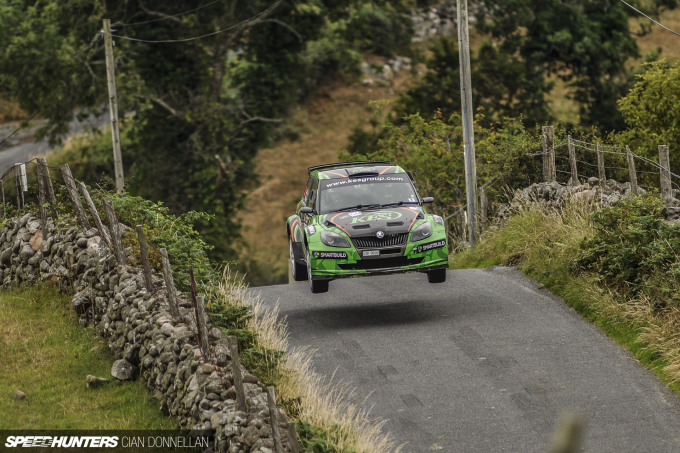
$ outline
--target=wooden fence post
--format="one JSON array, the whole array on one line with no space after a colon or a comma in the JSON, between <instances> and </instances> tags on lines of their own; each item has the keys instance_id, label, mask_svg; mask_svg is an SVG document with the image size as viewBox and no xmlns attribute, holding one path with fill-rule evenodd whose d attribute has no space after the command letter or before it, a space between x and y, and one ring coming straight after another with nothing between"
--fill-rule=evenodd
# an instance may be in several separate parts
<instances>
[{"instance_id":1,"label":"wooden fence post","mask_svg":"<svg viewBox=\"0 0 680 453\"><path fill-rule=\"evenodd\" d=\"M128 263L121 235L120 228L112 202L110 199L104 197L103 202L109 224L109 228L111 236L111 243L113 247L113 251L117 261L121 265L126 265Z\"/></svg>"},{"instance_id":2,"label":"wooden fence post","mask_svg":"<svg viewBox=\"0 0 680 453\"><path fill-rule=\"evenodd\" d=\"M162 259L164 277L168 298L171 315L178 320L180 318L180 314L178 306L178 300L177 291L175 287L171 269L167 251L165 248L161 248L160 252Z\"/></svg>"},{"instance_id":3,"label":"wooden fence post","mask_svg":"<svg viewBox=\"0 0 680 453\"><path fill-rule=\"evenodd\" d=\"M52 206L56 205L57 202L49 170L47 163L46 158L42 157L43 158L38 158L38 163L39 175L42 177L45 184L47 199Z\"/></svg>"},{"instance_id":4,"label":"wooden fence post","mask_svg":"<svg viewBox=\"0 0 680 453\"><path fill-rule=\"evenodd\" d=\"M672 188L670 170L670 166L669 149L667 145L659 145L658 149L659 151L660 178L661 198L666 201L670 201L672 198Z\"/></svg>"},{"instance_id":5,"label":"wooden fence post","mask_svg":"<svg viewBox=\"0 0 680 453\"><path fill-rule=\"evenodd\" d=\"M60 167L64 182L72 202L76 216L81 226L85 230L89 230L91 226L85 212L76 187L75 182L68 164L65 164Z\"/></svg>"},{"instance_id":6,"label":"wooden fence post","mask_svg":"<svg viewBox=\"0 0 680 453\"><path fill-rule=\"evenodd\" d=\"M15 184L16 188L17 196L17 205L19 209L22 209L24 205L24 195L23 191L22 182L21 165L23 164L16 163L14 167Z\"/></svg>"},{"instance_id":7,"label":"wooden fence post","mask_svg":"<svg viewBox=\"0 0 680 453\"><path fill-rule=\"evenodd\" d=\"M577 166L577 163L575 153L575 146L571 136L569 134L568 139L568 146L569 158L571 174L570 185L575 186L579 185Z\"/></svg>"},{"instance_id":8,"label":"wooden fence post","mask_svg":"<svg viewBox=\"0 0 680 453\"><path fill-rule=\"evenodd\" d=\"M602 185L606 182L606 177L604 161L604 154L600 143L597 143L596 147L597 149L598 176Z\"/></svg>"},{"instance_id":9,"label":"wooden fence post","mask_svg":"<svg viewBox=\"0 0 680 453\"><path fill-rule=\"evenodd\" d=\"M276 404L275 390L273 386L267 386L267 398L269 409L270 417L270 421L272 429L272 435L274 440L275 448L275 453L284 453L281 439L281 435L279 427L279 421L278 410Z\"/></svg>"},{"instance_id":10,"label":"wooden fence post","mask_svg":"<svg viewBox=\"0 0 680 453\"><path fill-rule=\"evenodd\" d=\"M143 229L143 225L136 225L136 230L138 235L138 239L140 246L140 254L142 263L143 271L144 278L147 289L152 294L155 290L153 283L151 267L150 267L148 250L146 238Z\"/></svg>"},{"instance_id":11,"label":"wooden fence post","mask_svg":"<svg viewBox=\"0 0 680 453\"><path fill-rule=\"evenodd\" d=\"M555 154L554 147L554 126L542 126L543 136L543 171L544 181L551 182L556 180Z\"/></svg>"},{"instance_id":12,"label":"wooden fence post","mask_svg":"<svg viewBox=\"0 0 680 453\"><path fill-rule=\"evenodd\" d=\"M626 151L628 164L630 184L631 186L631 192L636 195L639 192L637 178L634 156L629 147L630 146L626 146Z\"/></svg>"},{"instance_id":13,"label":"wooden fence post","mask_svg":"<svg viewBox=\"0 0 680 453\"><path fill-rule=\"evenodd\" d=\"M291 446L293 450L293 453L300 453L300 447L297 434L296 422L293 420L288 423L287 428Z\"/></svg>"},{"instance_id":14,"label":"wooden fence post","mask_svg":"<svg viewBox=\"0 0 680 453\"><path fill-rule=\"evenodd\" d=\"M91 215L94 220L97 229L100 235L110 249L113 250L113 245L110 237L108 232L102 223L101 218L97 209L88 191L86 185L82 182L79 183L80 192L85 200Z\"/></svg>"},{"instance_id":15,"label":"wooden fence post","mask_svg":"<svg viewBox=\"0 0 680 453\"><path fill-rule=\"evenodd\" d=\"M195 314L197 322L197 326L199 329L199 339L201 344L201 348L203 352L203 356L206 362L211 362L212 360L208 331L208 316L205 308L203 296L197 296L195 302Z\"/></svg>"},{"instance_id":16,"label":"wooden fence post","mask_svg":"<svg viewBox=\"0 0 680 453\"><path fill-rule=\"evenodd\" d=\"M5 195L4 184L4 180L0 179L0 189L2 192L2 217L5 217L6 213L6 204Z\"/></svg>"},{"instance_id":17,"label":"wooden fence post","mask_svg":"<svg viewBox=\"0 0 680 453\"><path fill-rule=\"evenodd\" d=\"M200 344L204 359L207 363L211 361L211 354L208 333L208 318L204 304L204 297L198 296L196 283L192 266L189 269L189 274L191 286L191 292L199 338Z\"/></svg>"},{"instance_id":18,"label":"wooden fence post","mask_svg":"<svg viewBox=\"0 0 680 453\"><path fill-rule=\"evenodd\" d=\"M230 353L232 361L232 369L236 391L237 401L237 410L244 412L247 412L247 406L244 387L239 358L237 337L231 336L228 338L230 346Z\"/></svg>"},{"instance_id":19,"label":"wooden fence post","mask_svg":"<svg viewBox=\"0 0 680 453\"><path fill-rule=\"evenodd\" d=\"M480 187L479 191L480 203L480 227L485 227L488 217L488 199L486 195L484 187Z\"/></svg>"},{"instance_id":20,"label":"wooden fence post","mask_svg":"<svg viewBox=\"0 0 680 453\"><path fill-rule=\"evenodd\" d=\"M47 218L46 197L46 191L44 179L43 180L42 175L38 174L37 182L38 184L38 197L39 209L41 221L41 229L42 239L46 240L48 235L47 228ZM38 166L39 174L40 170Z\"/></svg>"}]
</instances>

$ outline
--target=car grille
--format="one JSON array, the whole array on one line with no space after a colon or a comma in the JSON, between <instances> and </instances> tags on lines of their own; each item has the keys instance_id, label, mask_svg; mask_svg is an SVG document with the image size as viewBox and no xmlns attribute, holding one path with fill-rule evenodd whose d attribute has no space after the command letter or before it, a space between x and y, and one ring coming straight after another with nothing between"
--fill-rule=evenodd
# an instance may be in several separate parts
<instances>
[{"instance_id":1,"label":"car grille","mask_svg":"<svg viewBox=\"0 0 680 453\"><path fill-rule=\"evenodd\" d=\"M352 240L356 248L376 248L390 246L400 246L406 243L408 237L408 233L401 233L397 234L389 234L380 240L374 236L364 237L352 237Z\"/></svg>"},{"instance_id":2,"label":"car grille","mask_svg":"<svg viewBox=\"0 0 680 453\"><path fill-rule=\"evenodd\" d=\"M344 270L372 270L383 269L398 268L404 266L419 264L423 261L423 257L417 258L408 258L401 256L403 257L397 257L378 259L363 260L350 264L338 264L339 267Z\"/></svg>"}]
</instances>

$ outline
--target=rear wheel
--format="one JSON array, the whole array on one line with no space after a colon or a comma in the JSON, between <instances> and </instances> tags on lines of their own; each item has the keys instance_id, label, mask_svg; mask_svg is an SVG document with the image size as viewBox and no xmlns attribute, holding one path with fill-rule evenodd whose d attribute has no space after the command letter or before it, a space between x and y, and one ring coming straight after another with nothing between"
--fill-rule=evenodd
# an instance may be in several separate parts
<instances>
[{"instance_id":1,"label":"rear wheel","mask_svg":"<svg viewBox=\"0 0 680 453\"><path fill-rule=\"evenodd\" d=\"M438 269L430 271L427 272L428 282L431 283L442 283L446 281L446 269Z\"/></svg>"},{"instance_id":2,"label":"rear wheel","mask_svg":"<svg viewBox=\"0 0 680 453\"><path fill-rule=\"evenodd\" d=\"M289 252L290 256L289 265L291 275L294 281L303 281L307 279L307 271L304 265L299 264L295 259L295 257L292 240L289 239Z\"/></svg>"},{"instance_id":3,"label":"rear wheel","mask_svg":"<svg viewBox=\"0 0 680 453\"><path fill-rule=\"evenodd\" d=\"M317 293L324 293L328 291L329 285L329 280L314 280L312 276L311 263L310 255L308 249L306 253L307 276L310 286L311 292L316 294Z\"/></svg>"}]
</instances>

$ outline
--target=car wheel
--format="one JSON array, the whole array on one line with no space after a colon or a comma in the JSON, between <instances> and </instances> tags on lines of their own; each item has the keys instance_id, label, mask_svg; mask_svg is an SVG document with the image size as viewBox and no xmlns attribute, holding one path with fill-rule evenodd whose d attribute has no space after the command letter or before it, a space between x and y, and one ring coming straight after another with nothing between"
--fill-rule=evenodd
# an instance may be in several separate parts
<instances>
[{"instance_id":1,"label":"car wheel","mask_svg":"<svg viewBox=\"0 0 680 453\"><path fill-rule=\"evenodd\" d=\"M430 271L427 272L428 282L431 283L442 283L446 281L446 269L438 269Z\"/></svg>"},{"instance_id":2,"label":"car wheel","mask_svg":"<svg viewBox=\"0 0 680 453\"><path fill-rule=\"evenodd\" d=\"M291 275L294 281L303 281L307 279L307 272L306 267L296 262L293 247L293 243L289 238L289 253L290 257L289 264Z\"/></svg>"},{"instance_id":3,"label":"car wheel","mask_svg":"<svg viewBox=\"0 0 680 453\"><path fill-rule=\"evenodd\" d=\"M312 276L311 265L311 261L308 249L306 253L307 277L310 284L310 288L312 293L324 293L328 291L329 285L329 280L314 280Z\"/></svg>"}]
</instances>

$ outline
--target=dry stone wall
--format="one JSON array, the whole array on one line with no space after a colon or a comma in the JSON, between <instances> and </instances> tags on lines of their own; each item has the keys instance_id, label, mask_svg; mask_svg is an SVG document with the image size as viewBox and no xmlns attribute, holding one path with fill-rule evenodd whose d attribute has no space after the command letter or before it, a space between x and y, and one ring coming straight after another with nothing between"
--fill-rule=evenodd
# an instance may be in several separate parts
<instances>
[{"instance_id":1,"label":"dry stone wall","mask_svg":"<svg viewBox=\"0 0 680 453\"><path fill-rule=\"evenodd\" d=\"M566 186L554 181L534 184L521 190L517 190L510 204L500 206L496 216L501 219L507 218L514 209L530 203L539 203L548 207L559 209L565 206L567 200L580 199L587 203L599 206L614 206L626 197L632 195L630 183L620 183L614 180L601 180L592 176L586 183L573 186ZM673 196L666 208L666 219L670 222L680 224L680 191L674 189ZM644 189L639 189L640 193L644 193Z\"/></svg>"},{"instance_id":2,"label":"dry stone wall","mask_svg":"<svg viewBox=\"0 0 680 453\"><path fill-rule=\"evenodd\" d=\"M139 377L145 381L165 412L176 417L182 427L212 437L214 450L228 453L251 452L267 453L276 451L266 390L256 377L246 371L242 374L247 404L247 410L238 410L232 362L225 344L227 340L219 328L209 326L212 363L205 361L199 344L193 309L186 297L179 302L180 317L171 316L162 279L155 275L153 292L146 289L142 270L128 266L120 266L95 229L84 231L74 226L56 225L50 220L47 225L48 234L43 237L39 219L30 213L18 218L5 220L0 235L0 280L5 288L42 281L53 281L74 293L72 304L83 326L93 326L107 341L117 360L113 374L123 378ZM283 452L295 451L288 432L288 421L282 410L278 409L273 414L282 436Z\"/></svg>"}]
</instances>

